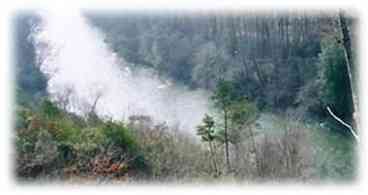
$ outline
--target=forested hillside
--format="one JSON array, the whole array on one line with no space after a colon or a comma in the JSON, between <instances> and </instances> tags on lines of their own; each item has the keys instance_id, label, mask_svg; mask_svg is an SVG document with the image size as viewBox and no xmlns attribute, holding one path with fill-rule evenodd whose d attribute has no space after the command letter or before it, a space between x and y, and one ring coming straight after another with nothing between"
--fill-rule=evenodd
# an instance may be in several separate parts
<instances>
[{"instance_id":1,"label":"forested hillside","mask_svg":"<svg viewBox=\"0 0 368 195\"><path fill-rule=\"evenodd\" d=\"M147 12L98 12L88 11L75 23L61 19L55 20L31 12L18 14L14 19L15 85L15 122L16 174L19 179L27 181L52 179L56 181L79 182L184 182L289 181L305 182L316 181L353 181L357 172L355 149L358 139L353 134L358 133L358 115L356 94L357 66L355 46L357 20L341 12L308 11L228 12ZM58 25L52 21L60 21L71 35L60 32ZM351 131L341 121L352 126Z\"/></svg>"},{"instance_id":2,"label":"forested hillside","mask_svg":"<svg viewBox=\"0 0 368 195\"><path fill-rule=\"evenodd\" d=\"M186 13L156 14L127 13L123 14L114 13L110 14L90 14L91 21L106 34L106 42L110 44L113 50L135 65L152 67L159 72L194 88L214 89L219 79L231 80L236 88L239 96L246 96L261 108L284 111L290 108L300 108L301 112L312 111L314 115L325 116L325 105L331 105L340 116L347 120L351 119L351 99L348 76L345 64L344 54L336 13L321 12L311 13L276 12L266 13L249 12L233 14L226 13L206 13L190 14ZM327 90L318 89L329 85ZM349 26L354 21L349 20Z\"/></svg>"}]
</instances>

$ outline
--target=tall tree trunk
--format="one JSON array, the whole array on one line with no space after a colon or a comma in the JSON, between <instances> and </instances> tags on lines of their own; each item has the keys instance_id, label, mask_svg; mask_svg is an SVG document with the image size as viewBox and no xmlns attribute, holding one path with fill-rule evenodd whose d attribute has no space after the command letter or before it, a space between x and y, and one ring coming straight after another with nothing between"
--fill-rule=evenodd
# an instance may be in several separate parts
<instances>
[{"instance_id":1,"label":"tall tree trunk","mask_svg":"<svg viewBox=\"0 0 368 195\"><path fill-rule=\"evenodd\" d=\"M256 74L259 80L259 84L260 84L262 90L265 89L266 84L266 80L263 75L255 58L252 58L253 63L256 71Z\"/></svg>"},{"instance_id":2,"label":"tall tree trunk","mask_svg":"<svg viewBox=\"0 0 368 195\"><path fill-rule=\"evenodd\" d=\"M219 176L218 175L218 172L216 158L214 150L212 143L212 141L209 141L210 152L213 166L215 173L215 177Z\"/></svg>"},{"instance_id":3,"label":"tall tree trunk","mask_svg":"<svg viewBox=\"0 0 368 195\"><path fill-rule=\"evenodd\" d=\"M252 153L254 153L255 160L255 164L256 172L257 176L261 176L262 171L259 165L260 161L260 159L258 157L257 150L256 146L255 139L252 129L250 127L249 132L250 132L250 136L252 147Z\"/></svg>"},{"instance_id":4,"label":"tall tree trunk","mask_svg":"<svg viewBox=\"0 0 368 195\"><path fill-rule=\"evenodd\" d=\"M217 166L216 171L216 176L217 176L221 175L221 171L219 169L217 162L217 155L216 151L217 151L216 143L214 141L213 143L213 147L214 161L216 164L216 168Z\"/></svg>"},{"instance_id":5,"label":"tall tree trunk","mask_svg":"<svg viewBox=\"0 0 368 195\"><path fill-rule=\"evenodd\" d=\"M351 47L351 40L347 23L345 15L341 9L339 12L339 22L341 30L342 38L344 49L346 63L348 75L349 77L351 91L353 106L353 126L355 130L359 129L358 127L359 123L358 114L358 99L357 94L355 90L355 84L352 73L353 65L353 59Z\"/></svg>"},{"instance_id":6,"label":"tall tree trunk","mask_svg":"<svg viewBox=\"0 0 368 195\"><path fill-rule=\"evenodd\" d=\"M228 130L228 115L227 110L224 110L224 131L225 141L224 139L225 143L225 149L226 165L227 169L226 172L229 173L230 173L231 169L229 155L229 147Z\"/></svg>"}]
</instances>

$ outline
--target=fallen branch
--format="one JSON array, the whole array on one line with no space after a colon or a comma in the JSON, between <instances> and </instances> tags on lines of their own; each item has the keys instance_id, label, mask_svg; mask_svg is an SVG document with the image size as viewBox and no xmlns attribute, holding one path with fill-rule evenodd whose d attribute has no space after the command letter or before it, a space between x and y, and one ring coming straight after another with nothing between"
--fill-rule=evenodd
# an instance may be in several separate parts
<instances>
[{"instance_id":1,"label":"fallen branch","mask_svg":"<svg viewBox=\"0 0 368 195\"><path fill-rule=\"evenodd\" d=\"M359 139L359 137L355 132L351 126L346 123L341 119L336 116L331 110L329 106L327 106L327 109L330 115L336 120L349 129L352 134L357 141L357 142L361 141Z\"/></svg>"}]
</instances>

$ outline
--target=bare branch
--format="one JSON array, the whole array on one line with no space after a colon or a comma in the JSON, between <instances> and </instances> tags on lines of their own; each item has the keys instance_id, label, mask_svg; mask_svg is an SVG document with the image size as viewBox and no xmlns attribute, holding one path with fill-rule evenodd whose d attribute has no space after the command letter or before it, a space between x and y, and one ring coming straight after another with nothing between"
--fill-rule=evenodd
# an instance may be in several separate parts
<instances>
[{"instance_id":1,"label":"bare branch","mask_svg":"<svg viewBox=\"0 0 368 195\"><path fill-rule=\"evenodd\" d=\"M361 141L359 139L359 137L355 132L351 126L346 123L341 119L336 116L331 110L329 106L327 106L327 109L330 115L336 120L349 129L352 134L357 141L357 142Z\"/></svg>"},{"instance_id":2,"label":"bare branch","mask_svg":"<svg viewBox=\"0 0 368 195\"><path fill-rule=\"evenodd\" d=\"M100 93L97 93L94 101L92 105L91 104L91 108L89 112L90 114L94 113L98 102L101 97L102 97L102 93L98 92Z\"/></svg>"}]
</instances>

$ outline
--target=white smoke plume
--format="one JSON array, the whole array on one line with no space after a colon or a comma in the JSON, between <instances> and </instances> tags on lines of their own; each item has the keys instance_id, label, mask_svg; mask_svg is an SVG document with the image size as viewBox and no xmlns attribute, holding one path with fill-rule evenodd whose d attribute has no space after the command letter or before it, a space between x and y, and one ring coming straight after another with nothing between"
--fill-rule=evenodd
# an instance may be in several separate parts
<instances>
[{"instance_id":1,"label":"white smoke plume","mask_svg":"<svg viewBox=\"0 0 368 195\"><path fill-rule=\"evenodd\" d=\"M101 117L107 117L116 120L125 120L132 115L148 115L158 122L165 122L169 125L179 125L179 128L194 132L194 127L199 124L203 116L208 110L208 105L206 92L201 90L191 91L182 87L176 87L166 80L160 78L152 71L142 69L132 71L124 60L113 52L103 40L103 34L89 24L87 20L79 13L60 15L43 12L39 14L42 20L33 27L32 39L36 49L37 61L42 72L48 76L48 93L55 102L67 99L65 107L68 111L81 115L86 114L93 104L97 97L99 97L94 111Z\"/></svg>"}]
</instances>

